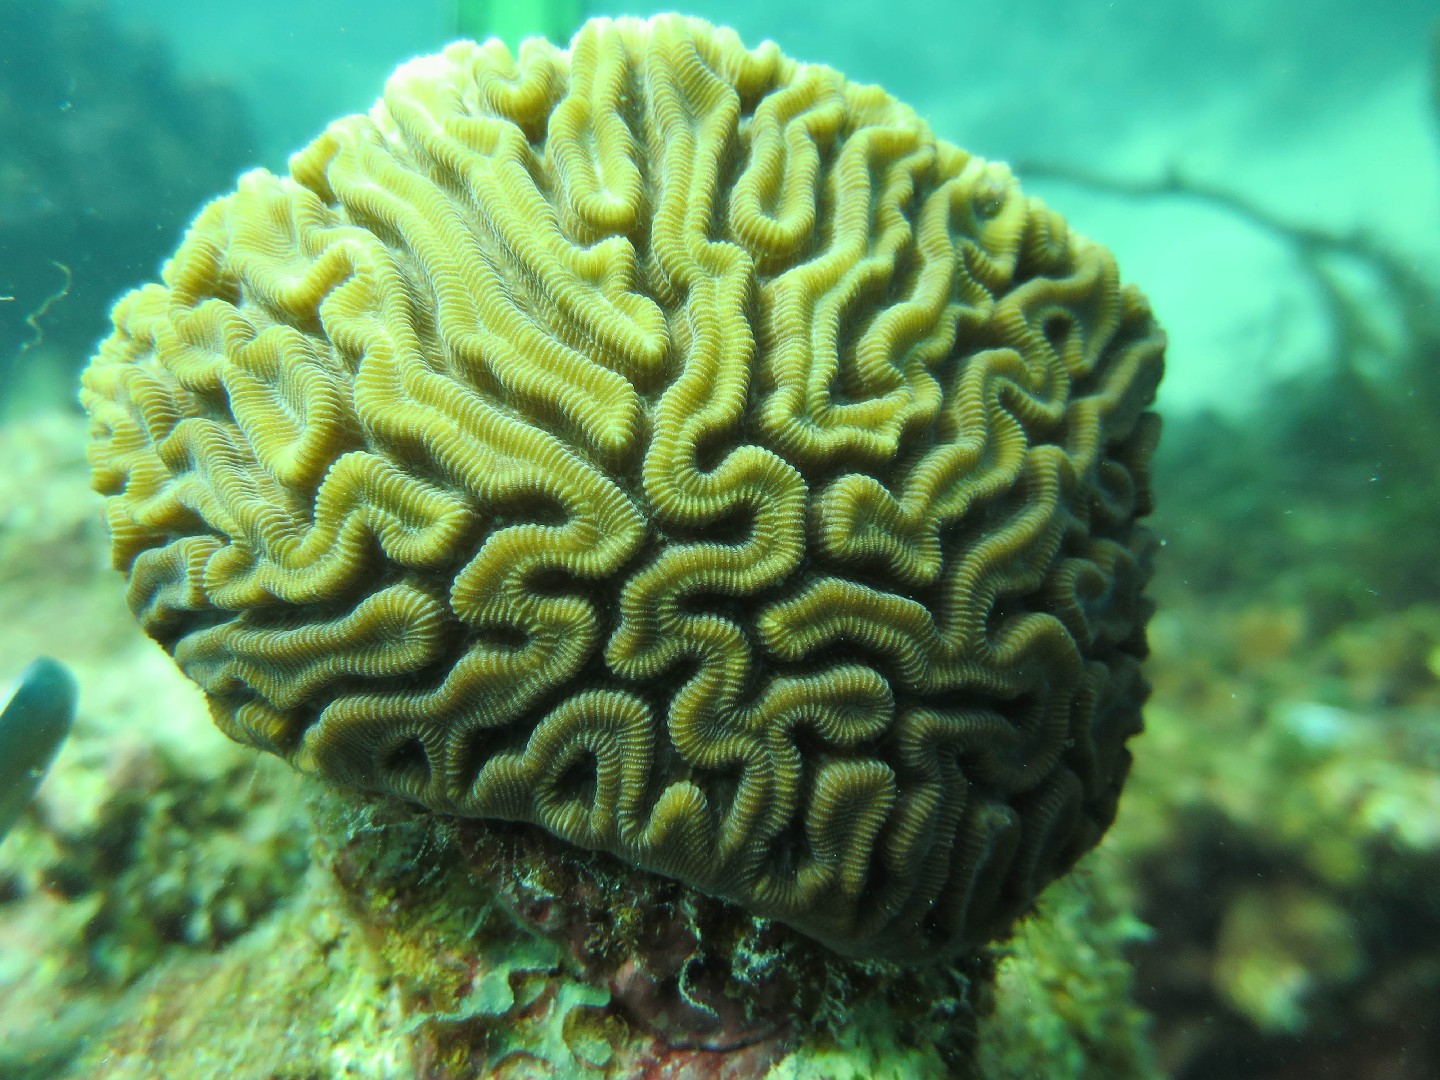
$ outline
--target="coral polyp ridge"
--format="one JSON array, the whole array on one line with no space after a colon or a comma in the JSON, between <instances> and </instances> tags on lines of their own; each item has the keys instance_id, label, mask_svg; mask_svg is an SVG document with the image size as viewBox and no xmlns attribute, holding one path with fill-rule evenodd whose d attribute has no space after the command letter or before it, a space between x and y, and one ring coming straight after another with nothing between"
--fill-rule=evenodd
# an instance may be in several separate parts
<instances>
[{"instance_id":1,"label":"coral polyp ridge","mask_svg":"<svg viewBox=\"0 0 1440 1080\"><path fill-rule=\"evenodd\" d=\"M1111 256L1020 190L1008 171L938 140L910 110L882 93L692 19L587 22L570 47L461 43L398 70L371 114L342 118L292 160L288 178L256 170L201 212L159 282L126 295L83 381L93 471L135 616L203 689L224 732L341 783L394 793L446 814L522 820L777 918L849 955L906 960L954 954L1000 932L1103 834L1114 813L1147 688L1141 673L1152 539L1143 526L1164 340L1139 292L1121 285Z\"/></svg>"}]
</instances>

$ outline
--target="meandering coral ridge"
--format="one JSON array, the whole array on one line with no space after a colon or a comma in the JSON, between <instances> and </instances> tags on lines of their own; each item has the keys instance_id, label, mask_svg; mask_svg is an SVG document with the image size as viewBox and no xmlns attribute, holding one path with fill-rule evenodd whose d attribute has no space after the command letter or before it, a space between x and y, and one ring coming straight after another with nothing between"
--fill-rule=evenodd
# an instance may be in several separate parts
<instances>
[{"instance_id":1,"label":"meandering coral ridge","mask_svg":"<svg viewBox=\"0 0 1440 1080\"><path fill-rule=\"evenodd\" d=\"M201 213L159 283L129 294L83 385L93 425L92 463L134 612L206 693L226 733L342 782L393 792L447 813L525 820L784 920L847 954L909 959L952 953L1000 931L1100 836L1112 817L1140 716L1151 538L1143 528L1163 341L1140 294L1120 285L1111 257L1019 191L1008 171L944 143L891 97L694 20L588 22L569 49L462 42L398 70L371 115L343 118L293 160L288 179L257 170Z\"/></svg>"}]
</instances>

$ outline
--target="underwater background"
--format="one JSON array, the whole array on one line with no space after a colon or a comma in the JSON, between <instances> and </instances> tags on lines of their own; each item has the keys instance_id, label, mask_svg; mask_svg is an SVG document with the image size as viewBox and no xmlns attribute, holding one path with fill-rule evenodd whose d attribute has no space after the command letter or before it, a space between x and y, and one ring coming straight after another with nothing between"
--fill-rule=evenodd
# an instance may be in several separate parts
<instances>
[{"instance_id":1,"label":"underwater background","mask_svg":"<svg viewBox=\"0 0 1440 1080\"><path fill-rule=\"evenodd\" d=\"M1012 166L1024 187L1115 252L1123 278L1144 290L1169 336L1152 525L1160 539L1148 672L1154 688L1117 821L1099 850L1043 895L1037 915L1000 951L973 1061L941 1067L916 1058L895 1076L1431 1079L1440 1074L1440 265L1440 15L1419 0L1246 0L1106 3L735 0L680 8L888 90L955 145ZM284 928L314 859L303 792L288 767L229 742L211 725L202 695L133 624L90 489L76 383L121 292L154 278L197 210L252 166L277 170L335 117L368 109L396 64L464 35L566 39L585 17L674 10L562 0L546 4L277 2L0 0L0 687L41 654L66 662L81 683L76 725L34 801L0 846L0 1077L199 1075L271 1076L411 1076L415 1066L379 1050L372 985L286 981ZM291 1016L328 1016L331 1030L267 1028L258 1013L220 1030L228 956L254 980L263 953L270 994L283 983ZM571 1054L502 1075L604 1075L572 1045ZM155 1005L209 995L217 1007L193 1028ZM513 966L536 971L548 961L525 953ZM806 1075L847 1076L838 1063Z\"/></svg>"}]
</instances>

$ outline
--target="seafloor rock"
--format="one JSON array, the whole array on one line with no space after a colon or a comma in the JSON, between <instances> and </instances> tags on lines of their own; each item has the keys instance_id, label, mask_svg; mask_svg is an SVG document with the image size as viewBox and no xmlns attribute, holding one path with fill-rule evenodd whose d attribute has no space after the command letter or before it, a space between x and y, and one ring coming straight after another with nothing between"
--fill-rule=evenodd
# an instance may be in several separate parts
<instances>
[{"instance_id":1,"label":"seafloor rock","mask_svg":"<svg viewBox=\"0 0 1440 1080\"><path fill-rule=\"evenodd\" d=\"M222 1067L232 1076L302 1075L368 1077L664 1077L670 1080L1012 1078L1135 1078L1149 1078L1141 1015L1128 1000L1129 969L1120 952L1138 924L1111 909L1112 872L1097 863L1092 879L1063 883L1007 949L977 954L964 965L911 970L842 960L783 926L753 917L673 881L634 872L605 854L579 852L533 829L437 818L382 798L357 800L306 780L314 843L312 868L299 892L255 930L214 957L184 957L163 965L137 987L122 1019L74 1065L74 1077L197 1075Z\"/></svg>"}]
</instances>

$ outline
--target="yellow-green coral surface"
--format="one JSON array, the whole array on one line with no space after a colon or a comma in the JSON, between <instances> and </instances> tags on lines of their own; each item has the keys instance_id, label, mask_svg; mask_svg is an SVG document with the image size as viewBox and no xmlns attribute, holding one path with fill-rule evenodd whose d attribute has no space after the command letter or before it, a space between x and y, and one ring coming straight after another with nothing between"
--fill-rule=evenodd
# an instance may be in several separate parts
<instances>
[{"instance_id":1,"label":"yellow-green coral surface","mask_svg":"<svg viewBox=\"0 0 1440 1080\"><path fill-rule=\"evenodd\" d=\"M783 920L849 954L907 959L951 953L1003 930L1110 822L1139 724L1151 537L1143 528L1163 341L1140 294L1119 284L1111 256L1019 190L1008 172L936 139L912 111L882 93L695 20L588 22L567 52L532 39L513 58L499 42L462 43L399 68L370 115L342 118L292 161L288 179L257 170L201 212L159 283L128 294L84 379L95 474L134 613L203 689L224 732L335 780L396 793L442 812L525 820Z\"/></svg>"}]
</instances>

